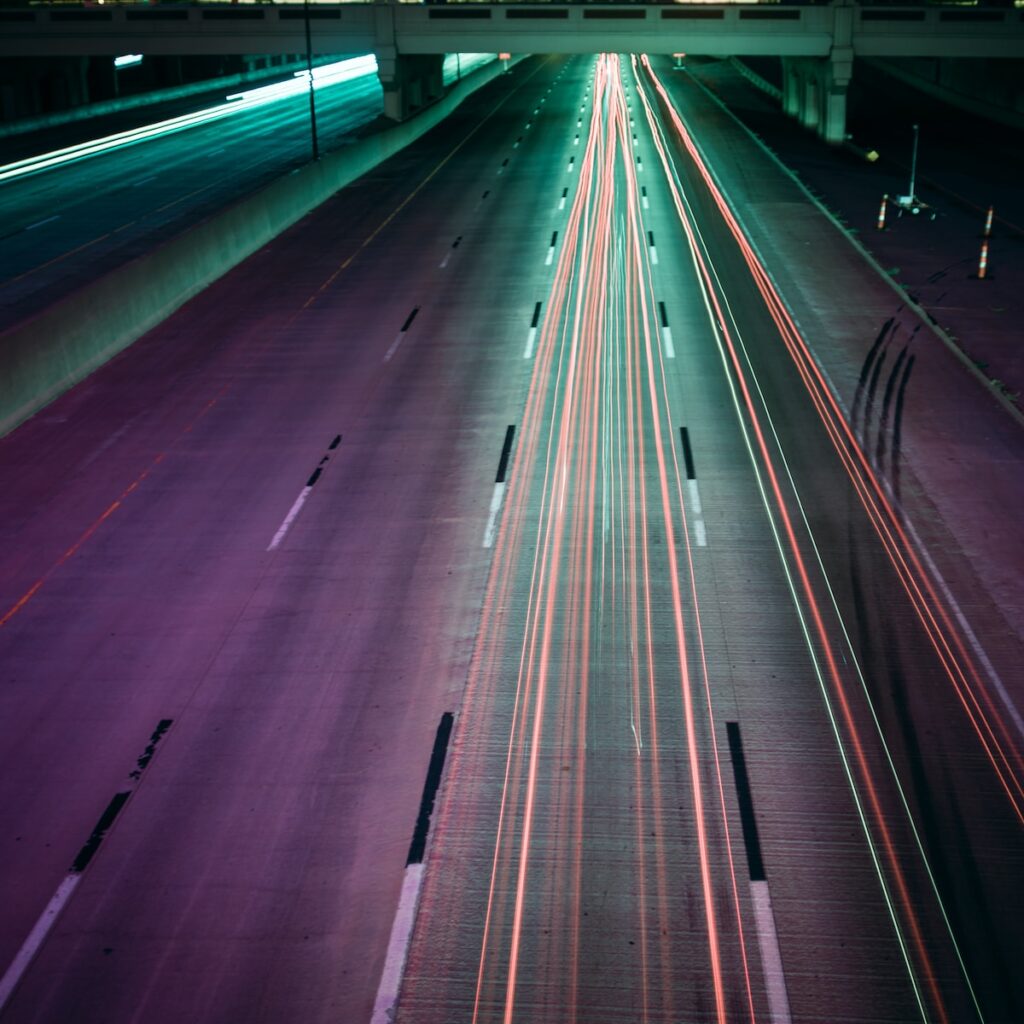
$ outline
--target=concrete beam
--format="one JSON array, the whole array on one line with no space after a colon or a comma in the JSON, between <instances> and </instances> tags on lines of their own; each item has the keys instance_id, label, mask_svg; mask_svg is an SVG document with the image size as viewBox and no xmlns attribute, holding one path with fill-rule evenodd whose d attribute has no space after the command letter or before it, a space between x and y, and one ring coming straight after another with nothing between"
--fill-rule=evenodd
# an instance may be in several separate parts
<instances>
[{"instance_id":1,"label":"concrete beam","mask_svg":"<svg viewBox=\"0 0 1024 1024\"><path fill-rule=\"evenodd\" d=\"M402 55L466 52L556 53L639 52L731 56L829 56L835 47L852 47L858 56L918 56L1017 57L1024 51L1024 12L1012 8L900 7L860 7L848 2L818 5L542 3L537 5L484 3L441 5L389 3L310 4L313 48L318 55L374 52L383 21L388 20L391 45ZM305 52L305 9L299 5L140 6L129 4L82 8L65 6L0 9L0 56L101 55L135 52L146 54L272 54Z\"/></svg>"}]
</instances>

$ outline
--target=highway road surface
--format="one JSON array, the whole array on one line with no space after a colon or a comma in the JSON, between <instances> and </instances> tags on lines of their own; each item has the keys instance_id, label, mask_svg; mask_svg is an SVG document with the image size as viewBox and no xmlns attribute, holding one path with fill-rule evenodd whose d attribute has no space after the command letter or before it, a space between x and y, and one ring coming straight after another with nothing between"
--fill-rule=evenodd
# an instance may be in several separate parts
<instances>
[{"instance_id":1,"label":"highway road surface","mask_svg":"<svg viewBox=\"0 0 1024 1024\"><path fill-rule=\"evenodd\" d=\"M884 286L815 273L849 256L804 248L795 226L809 215L768 160L757 163L728 117L661 61L609 57L530 58L466 101L444 125L300 222L81 385L0 441L0 802L7 831L0 849L0 1021L9 1022L243 1021L556 1022L1010 1022L1024 1020L1019 639L963 551L912 461L929 453L918 426L947 385L963 396L952 463L1020 465L1020 432L944 351L926 347ZM819 356L851 333L870 328L851 380L832 381ZM770 253L746 240L753 222L781 225ZM1009 470L991 490L1010 500L1024 484ZM1020 537L1004 531L1007 560L1020 558Z\"/></svg>"},{"instance_id":2,"label":"highway road surface","mask_svg":"<svg viewBox=\"0 0 1024 1024\"><path fill-rule=\"evenodd\" d=\"M6 141L0 179L0 328L16 323L245 196L312 159L308 91L280 91L292 79L225 90L218 95L135 110L98 123L82 122ZM382 92L372 57L349 58L316 69L319 83L316 92L317 137L321 153L342 147L383 112ZM455 54L446 57L446 82L473 70L492 55ZM98 147L88 158L54 161L65 148Z\"/></svg>"}]
</instances>

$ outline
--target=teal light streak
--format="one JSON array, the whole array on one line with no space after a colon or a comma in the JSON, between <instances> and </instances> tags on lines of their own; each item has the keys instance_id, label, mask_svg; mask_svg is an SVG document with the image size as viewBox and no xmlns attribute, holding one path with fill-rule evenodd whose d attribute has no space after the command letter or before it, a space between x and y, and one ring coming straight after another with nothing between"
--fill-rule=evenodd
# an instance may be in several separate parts
<instances>
[{"instance_id":1,"label":"teal light streak","mask_svg":"<svg viewBox=\"0 0 1024 1024\"><path fill-rule=\"evenodd\" d=\"M306 93L309 87L308 71L300 71L291 80L227 96L226 101L216 106L14 162L0 167L0 182L16 179L139 143L171 134ZM376 74L376 58L370 54L313 69L313 86L316 90Z\"/></svg>"}]
</instances>

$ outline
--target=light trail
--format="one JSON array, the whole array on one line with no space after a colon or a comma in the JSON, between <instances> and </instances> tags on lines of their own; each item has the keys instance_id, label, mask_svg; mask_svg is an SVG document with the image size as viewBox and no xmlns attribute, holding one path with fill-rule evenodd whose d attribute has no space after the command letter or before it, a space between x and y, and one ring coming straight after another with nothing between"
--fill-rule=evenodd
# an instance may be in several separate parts
<instances>
[{"instance_id":1,"label":"light trail","mask_svg":"<svg viewBox=\"0 0 1024 1024\"><path fill-rule=\"evenodd\" d=\"M839 457L955 693L1019 821L1024 824L1024 752L1019 750L964 642L945 601L940 596L884 486L867 457L806 342L737 221L698 150L650 66L645 63L680 138L695 163L740 250Z\"/></svg>"},{"instance_id":2,"label":"light trail","mask_svg":"<svg viewBox=\"0 0 1024 1024\"><path fill-rule=\"evenodd\" d=\"M308 71L299 71L290 80L229 95L224 103L193 112L6 164L0 166L0 182L21 178L119 149L173 134L308 93L309 77ZM313 69L313 89L317 90L375 75L377 68L375 55L365 55Z\"/></svg>"},{"instance_id":3,"label":"light trail","mask_svg":"<svg viewBox=\"0 0 1024 1024\"><path fill-rule=\"evenodd\" d=\"M478 644L485 654L472 671L468 692L474 708L495 685L483 675L500 669L495 652L506 634L500 611L522 587L525 609L473 1002L473 1021L537 1019L535 1002L520 1000L524 956L538 955L523 945L539 913L545 922L545 961L564 965L544 1005L559 1006L559 1021L587 1020L579 974L583 951L596 937L584 927L584 844L593 840L586 793L608 775L587 754L593 682L622 712L632 751L632 858L637 938L637 1007L641 1021L677 1019L679 998L694 984L707 987L716 1022L729 1020L727 973L737 972L744 994L744 1020L756 1018L700 629L699 681L692 676L687 619L700 620L694 585L685 590L676 554L677 532L691 560L683 494L654 301L651 262L634 162L630 119L617 57L602 57L597 64L588 132L577 168L578 180L537 345L523 419L520 446L497 536ZM690 804L686 824L693 829L707 971L678 963L670 901L682 848L666 818L667 805L675 812L683 791L666 796L661 764L665 758L686 765L683 784ZM537 836L558 840L563 856L534 866ZM610 649L626 670L615 680L592 660ZM728 959L723 948L721 905L730 907ZM528 551L528 583L516 581L519 552ZM617 725L608 708L598 709L599 733ZM668 712L674 719L668 749L660 718ZM705 794L705 771L716 779L715 797ZM713 753L710 769L704 755L707 733ZM693 687L703 685L705 697L698 703ZM659 639L667 626L672 643Z\"/></svg>"},{"instance_id":4,"label":"light trail","mask_svg":"<svg viewBox=\"0 0 1024 1024\"><path fill-rule=\"evenodd\" d=\"M842 683L831 641L811 583L747 381L723 307L724 293L705 253L700 230L677 181L675 170L662 144L662 129L645 96L644 106L679 218L684 229L702 290L712 332L719 347L729 387L759 489L780 556L818 681L823 693L851 791L923 1022L929 1019L919 983L853 772L849 763L825 683L826 674L836 691L847 730L853 726L852 716ZM850 737L855 749L855 759L868 792L868 802L880 831L890 868L894 871L905 911L910 917L919 955L923 957L933 998L943 1007L906 888L858 733L854 727ZM825 663L824 673L812 638L787 555L788 549ZM773 506L782 525L781 534ZM751 444L750 429L757 444Z\"/></svg>"},{"instance_id":5,"label":"light trail","mask_svg":"<svg viewBox=\"0 0 1024 1024\"><path fill-rule=\"evenodd\" d=\"M728 301L721 283L703 250L703 241L685 196L681 193L674 167L661 140L660 120L644 97L645 108L673 196L673 200L689 241L692 255L700 273L713 331L722 351L723 362L727 368L731 367L742 396L760 455L779 514L787 543L815 629L825 659L828 676L838 699L844 725L853 749L860 778L867 794L867 800L894 882L904 917L912 938L917 960L921 964L933 1008L939 1019L945 1021L948 1017L943 1000L907 884L885 816L882 810L879 796L852 713L829 637L810 580L760 425L758 415L737 350L741 348L745 352L738 329L735 341L727 325L732 319L731 310L727 319L724 312L728 307ZM787 313L783 321L774 315L780 310L785 311L781 299L777 294L743 234L710 173L656 75L644 57L643 63L655 91L668 115L679 140L690 154L746 259L768 305L780 327L780 333L787 337L783 324L799 341L808 362L813 363L806 345ZM883 890L889 903L893 924L901 946L910 978L918 997L919 1007L923 1021L929 1019L922 994L918 992L918 984L901 929L877 855L872 834L851 769L847 764L841 736L819 670L819 676L846 772ZM921 857L930 881L976 1012L980 1020L981 1013L957 943L914 822L886 746L886 754ZM757 459L748 438L748 447L768 514L779 545L787 575L789 571L764 486L761 482ZM733 379L728 379L744 436L747 430L733 384ZM801 504L800 510L823 575L825 571ZM805 626L809 650L817 670L817 656ZM777 445L778 441L765 406L765 414ZM863 467L873 480L875 475L864 459ZM794 589L794 598L801 620L803 615ZM840 612L829 587L829 591L837 616ZM848 439L851 445L859 449L851 434ZM787 463L786 473L796 493ZM832 398L835 411L846 425ZM820 383L824 388L824 380L819 371ZM878 485L878 492L884 501L885 497ZM761 394L754 377L755 390ZM881 732L876 717L875 726ZM785 463L781 447L779 451Z\"/></svg>"}]
</instances>

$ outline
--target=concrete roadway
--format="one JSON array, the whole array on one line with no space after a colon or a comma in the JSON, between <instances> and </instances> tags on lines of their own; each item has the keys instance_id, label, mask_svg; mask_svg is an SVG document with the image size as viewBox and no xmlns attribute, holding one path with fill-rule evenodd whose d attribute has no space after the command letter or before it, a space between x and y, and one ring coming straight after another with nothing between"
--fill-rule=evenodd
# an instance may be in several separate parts
<instances>
[{"instance_id":1,"label":"concrete roadway","mask_svg":"<svg viewBox=\"0 0 1024 1024\"><path fill-rule=\"evenodd\" d=\"M1 1017L9 1021L369 1020L436 727L445 710L458 713L398 1018L410 1021L473 1020L531 1020L660 1020L771 1019L873 1021L978 1019L924 864L930 863L987 1020L1020 1018L1020 898L1019 759L988 708L1008 760L1002 791L788 356L693 165L674 142L665 144L693 202L729 334L748 344L735 366L726 366L631 71L608 81L610 107L631 104L643 170L631 174L622 150L598 176L588 234L571 218L589 132L592 59L528 61L465 104L445 125L307 218L80 386L0 442L2 567L0 798L9 838L0 848L0 963L11 963L115 793L131 794ZM898 475L909 517L931 506L896 453L898 399L871 373L855 410L859 427L889 430L885 472ZM581 322L580 353L607 337L569 402L564 375L573 317L549 314L559 297L603 297ZM987 607L976 577L947 556L946 581L970 611ZM517 698L524 636L550 653ZM567 500L559 513L545 459L552 426ZM880 307L868 286L845 316L876 326ZM786 198L762 169L741 164L741 176L762 182L766 209ZM612 509L610 541L589 532L589 509ZM129 779L159 723L170 721L149 764ZM779 494L763 501L754 470L779 473ZM502 491L495 479L508 426L516 426ZM809 316L826 347L835 341L819 303ZM597 470L605 444L619 451L612 482ZM617 558L611 582L595 583L601 550ZM741 426L766 430L765 450L750 452ZM741 379L757 383L749 409L732 401ZM899 777L921 838L915 842L894 779ZM1015 645L992 649L1004 677ZM780 278L796 272L781 239ZM653 125L666 121L648 82ZM808 586L787 581L803 560Z\"/></svg>"}]
</instances>

